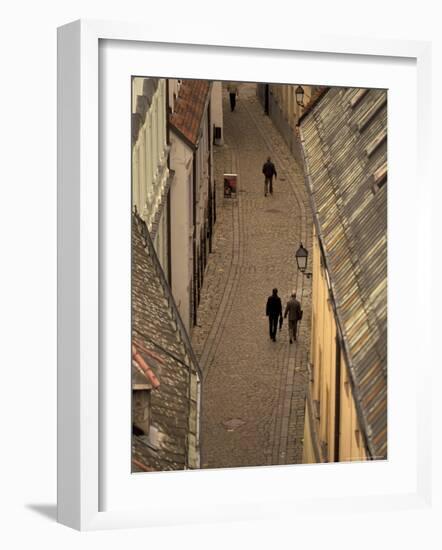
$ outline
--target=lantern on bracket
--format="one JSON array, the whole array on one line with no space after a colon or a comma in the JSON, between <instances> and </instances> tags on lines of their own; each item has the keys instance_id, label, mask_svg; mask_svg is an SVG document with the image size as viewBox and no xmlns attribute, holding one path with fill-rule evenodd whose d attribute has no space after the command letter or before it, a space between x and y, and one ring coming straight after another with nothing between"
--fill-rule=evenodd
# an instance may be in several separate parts
<instances>
[{"instance_id":1,"label":"lantern on bracket","mask_svg":"<svg viewBox=\"0 0 442 550\"><path fill-rule=\"evenodd\" d=\"M303 87L300 85L298 85L295 91L296 102L298 106L304 107L304 92L305 94Z\"/></svg>"},{"instance_id":2,"label":"lantern on bracket","mask_svg":"<svg viewBox=\"0 0 442 550\"><path fill-rule=\"evenodd\" d=\"M313 274L306 272L307 263L308 259L308 252L306 248L304 248L302 243L300 243L300 245L295 254L297 265L298 270L304 275L309 278Z\"/></svg>"}]
</instances>

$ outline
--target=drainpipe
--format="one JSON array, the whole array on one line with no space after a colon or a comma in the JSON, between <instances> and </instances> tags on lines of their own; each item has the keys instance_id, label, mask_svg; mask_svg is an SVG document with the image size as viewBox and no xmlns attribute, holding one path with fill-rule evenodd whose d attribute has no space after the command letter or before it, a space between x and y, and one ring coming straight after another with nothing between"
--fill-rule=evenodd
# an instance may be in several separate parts
<instances>
[{"instance_id":1,"label":"drainpipe","mask_svg":"<svg viewBox=\"0 0 442 550\"><path fill-rule=\"evenodd\" d=\"M209 255L212 251L212 229L213 225L212 192L212 164L213 142L210 135L211 129L211 118L210 113L211 103L209 102L207 122L208 134L208 147L209 151L208 172L208 211L209 249ZM205 235L206 240L208 235Z\"/></svg>"},{"instance_id":2,"label":"drainpipe","mask_svg":"<svg viewBox=\"0 0 442 550\"><path fill-rule=\"evenodd\" d=\"M192 193L193 203L192 214L193 218L192 222L193 228L193 290L193 325L195 326L197 323L197 295L196 284L198 283L196 273L197 258L196 257L196 157L196 151L193 152L192 189Z\"/></svg>"},{"instance_id":3,"label":"drainpipe","mask_svg":"<svg viewBox=\"0 0 442 550\"><path fill-rule=\"evenodd\" d=\"M340 433L341 411L341 345L340 340L338 335L336 335L336 339L335 378L335 414L334 437L334 462L340 462Z\"/></svg>"},{"instance_id":4,"label":"drainpipe","mask_svg":"<svg viewBox=\"0 0 442 550\"><path fill-rule=\"evenodd\" d=\"M168 279L169 285L172 289L172 260L171 256L172 252L171 247L171 199L170 201L171 190L170 185L167 196L167 243L168 259L167 263ZM166 79L166 142L168 147L167 166L169 173L170 178L170 147L169 124L169 111L170 107L169 100L169 81L170 80Z\"/></svg>"}]
</instances>

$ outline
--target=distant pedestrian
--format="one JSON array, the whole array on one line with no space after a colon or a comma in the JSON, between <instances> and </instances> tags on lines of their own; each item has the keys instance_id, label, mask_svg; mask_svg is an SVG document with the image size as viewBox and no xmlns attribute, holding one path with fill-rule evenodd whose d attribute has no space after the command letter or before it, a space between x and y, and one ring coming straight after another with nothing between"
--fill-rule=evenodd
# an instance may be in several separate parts
<instances>
[{"instance_id":1,"label":"distant pedestrian","mask_svg":"<svg viewBox=\"0 0 442 550\"><path fill-rule=\"evenodd\" d=\"M236 103L236 99L239 94L237 85L233 83L230 83L228 87L231 111L232 113L235 109Z\"/></svg>"},{"instance_id":2,"label":"distant pedestrian","mask_svg":"<svg viewBox=\"0 0 442 550\"><path fill-rule=\"evenodd\" d=\"M262 168L262 172L265 176L264 185L264 195L267 196L268 192L273 195L273 184L272 186L273 176L277 177L277 173L274 165L269 156L266 162Z\"/></svg>"},{"instance_id":3,"label":"distant pedestrian","mask_svg":"<svg viewBox=\"0 0 442 550\"><path fill-rule=\"evenodd\" d=\"M290 345L293 340L297 341L297 325L298 321L302 319L302 312L300 302L296 298L296 292L292 292L291 297L287 302L284 314L284 318L288 317L288 322Z\"/></svg>"},{"instance_id":4,"label":"distant pedestrian","mask_svg":"<svg viewBox=\"0 0 442 550\"><path fill-rule=\"evenodd\" d=\"M281 300L277 294L278 291L275 287L272 291L272 295L268 298L266 308L266 315L269 319L269 332L270 338L274 341L276 341L276 336L278 321L279 320L281 329L283 319L282 318L282 307Z\"/></svg>"}]
</instances>

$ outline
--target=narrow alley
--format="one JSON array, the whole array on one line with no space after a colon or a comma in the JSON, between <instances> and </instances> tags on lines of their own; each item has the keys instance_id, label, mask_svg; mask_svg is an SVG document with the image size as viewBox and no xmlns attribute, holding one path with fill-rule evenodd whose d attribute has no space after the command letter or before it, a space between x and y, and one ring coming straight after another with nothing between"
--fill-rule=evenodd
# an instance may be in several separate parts
<instances>
[{"instance_id":1,"label":"narrow alley","mask_svg":"<svg viewBox=\"0 0 442 550\"><path fill-rule=\"evenodd\" d=\"M192 343L203 372L202 415L202 468L210 468L302 463L303 453L304 421L311 311L311 281L296 269L295 252L301 242L309 249L312 244L312 220L301 168L297 164L281 136L258 102L255 84L241 84L235 112L230 111L227 92L223 90L224 130L224 145L216 148L214 154L217 206L213 248L207 265L198 313L198 322L193 331ZM299 340L290 346L286 319L275 343L269 339L265 302L275 286L284 308L292 290L296 291L304 313L299 329ZM264 196L262 166L269 155L273 160L278 174L272 195ZM236 198L223 198L223 173L238 173L238 190Z\"/></svg>"},{"instance_id":2,"label":"narrow alley","mask_svg":"<svg viewBox=\"0 0 442 550\"><path fill-rule=\"evenodd\" d=\"M133 470L148 471L379 460L388 458L387 339L387 275L388 103L386 90L301 84L243 83L137 77L133 79L132 146L132 366ZM265 305L276 287L284 309L293 292L301 304L290 302L292 322L299 321L296 342L290 342L287 318L280 331L270 337ZM263 167L265 162L274 177L272 194L265 194ZM279 304L277 299L273 320L278 322Z\"/></svg>"}]
</instances>

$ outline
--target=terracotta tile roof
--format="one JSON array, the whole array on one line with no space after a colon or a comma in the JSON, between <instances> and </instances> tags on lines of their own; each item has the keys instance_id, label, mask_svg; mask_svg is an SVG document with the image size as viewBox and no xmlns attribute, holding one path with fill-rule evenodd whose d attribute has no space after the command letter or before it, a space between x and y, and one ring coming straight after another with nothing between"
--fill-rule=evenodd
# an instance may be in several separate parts
<instances>
[{"instance_id":1,"label":"terracotta tile roof","mask_svg":"<svg viewBox=\"0 0 442 550\"><path fill-rule=\"evenodd\" d=\"M153 387L151 381L146 374L134 360L132 360L132 389L152 389Z\"/></svg>"},{"instance_id":2,"label":"terracotta tile roof","mask_svg":"<svg viewBox=\"0 0 442 550\"><path fill-rule=\"evenodd\" d=\"M360 421L371 455L378 458L387 458L387 184L387 92L383 90L361 90L350 88L330 88L319 100L301 122L301 137L309 183L308 188L312 202L314 217L326 258L327 269L331 280L338 321L342 332L345 351Z\"/></svg>"},{"instance_id":3,"label":"terracotta tile roof","mask_svg":"<svg viewBox=\"0 0 442 550\"><path fill-rule=\"evenodd\" d=\"M184 137L189 143L196 147L198 143L202 121L210 90L210 82L205 80L183 80L180 87L178 97L175 103L175 111L171 113L169 118L171 127Z\"/></svg>"},{"instance_id":4,"label":"terracotta tile roof","mask_svg":"<svg viewBox=\"0 0 442 550\"><path fill-rule=\"evenodd\" d=\"M148 380L152 388L156 389L160 386L160 382L158 378L150 365L150 351L145 348L142 350L146 349L149 360L146 359L142 354L140 349L132 342L132 355L133 363L139 372L143 373L145 378ZM146 352L143 353L146 354Z\"/></svg>"}]
</instances>

